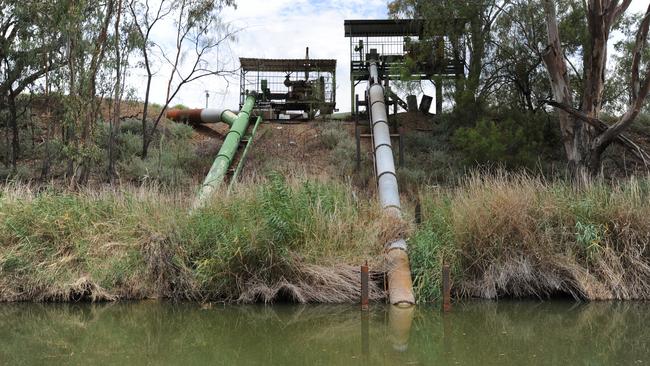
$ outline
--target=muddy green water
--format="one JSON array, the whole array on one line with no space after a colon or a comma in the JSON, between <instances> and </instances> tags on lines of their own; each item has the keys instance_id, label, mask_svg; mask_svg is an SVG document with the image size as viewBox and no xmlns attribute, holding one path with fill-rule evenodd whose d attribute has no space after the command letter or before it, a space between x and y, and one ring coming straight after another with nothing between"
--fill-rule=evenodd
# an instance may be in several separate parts
<instances>
[{"instance_id":1,"label":"muddy green water","mask_svg":"<svg viewBox=\"0 0 650 366\"><path fill-rule=\"evenodd\" d=\"M438 308L421 306L412 311L401 311L377 304L364 316L356 306L281 305L267 306L215 306L204 310L197 305L149 302L106 304L0 304L0 364L5 365L364 365L650 365L650 304L633 302L580 304L565 302L500 301L456 304L451 314L442 315Z\"/></svg>"}]
</instances>

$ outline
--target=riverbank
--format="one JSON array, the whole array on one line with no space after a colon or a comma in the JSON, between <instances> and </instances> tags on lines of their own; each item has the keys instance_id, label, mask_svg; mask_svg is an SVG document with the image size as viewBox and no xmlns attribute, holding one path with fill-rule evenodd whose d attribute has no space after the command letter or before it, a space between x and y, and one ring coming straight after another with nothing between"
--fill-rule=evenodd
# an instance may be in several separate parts
<instances>
[{"instance_id":1,"label":"riverbank","mask_svg":"<svg viewBox=\"0 0 650 366\"><path fill-rule=\"evenodd\" d=\"M33 189L23 185L3 186L0 195L0 301L95 301L158 298L211 301L267 302L281 300L324 303L357 302L359 297L359 265L369 259L371 269L382 272L381 244L387 235L408 237L415 290L420 302L436 301L439 297L440 268L443 261L452 266L454 295L488 298L569 296L585 300L650 298L650 183L649 179L635 179L616 184L596 184L583 191L574 191L568 184L520 175L472 175L454 188L421 188L422 223L416 226L412 223L415 201L406 201L406 218L396 231L380 226L380 212L369 195L339 181L319 181L275 175L252 184L243 184L230 195L222 194L205 208L188 216L189 194L150 186L73 192L53 188ZM371 298L381 300L385 295L378 281L371 288Z\"/></svg>"}]
</instances>

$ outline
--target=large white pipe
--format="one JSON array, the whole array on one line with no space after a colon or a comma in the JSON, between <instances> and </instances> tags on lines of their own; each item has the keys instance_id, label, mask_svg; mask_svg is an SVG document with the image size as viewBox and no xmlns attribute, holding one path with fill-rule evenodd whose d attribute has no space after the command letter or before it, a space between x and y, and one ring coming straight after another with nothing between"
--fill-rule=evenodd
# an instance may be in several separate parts
<instances>
[{"instance_id":1,"label":"large white pipe","mask_svg":"<svg viewBox=\"0 0 650 366\"><path fill-rule=\"evenodd\" d=\"M188 122L191 124L214 123L223 122L231 126L238 115L227 109L205 108L207 109L171 109L167 111L167 118L177 121L183 121Z\"/></svg>"},{"instance_id":2,"label":"large white pipe","mask_svg":"<svg viewBox=\"0 0 650 366\"><path fill-rule=\"evenodd\" d=\"M233 112L227 109L210 108L202 109L200 116L202 122L207 123L213 123L224 122L230 124L236 119L237 115Z\"/></svg>"},{"instance_id":3,"label":"large white pipe","mask_svg":"<svg viewBox=\"0 0 650 366\"><path fill-rule=\"evenodd\" d=\"M369 69L370 77L368 91L370 120L373 132L375 161L378 184L378 191L380 203L384 210L398 217L401 216L401 206L391 141L384 91L379 76L377 63L378 56L375 50L371 50L369 57ZM407 245L404 239L398 239L385 244L385 250L392 267L389 273L389 296L391 304L404 305L410 305L415 303L407 254Z\"/></svg>"}]
</instances>

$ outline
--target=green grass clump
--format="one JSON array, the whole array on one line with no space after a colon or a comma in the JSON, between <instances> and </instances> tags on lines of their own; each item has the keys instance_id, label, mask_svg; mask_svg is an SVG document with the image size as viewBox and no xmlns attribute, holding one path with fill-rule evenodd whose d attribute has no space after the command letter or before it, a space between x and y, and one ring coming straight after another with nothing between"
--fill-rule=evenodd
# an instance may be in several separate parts
<instances>
[{"instance_id":1,"label":"green grass clump","mask_svg":"<svg viewBox=\"0 0 650 366\"><path fill-rule=\"evenodd\" d=\"M363 259L371 259L379 254L375 241L377 235L373 232L372 219L376 210L372 204L357 202L350 193L348 186L338 183L322 183L307 181L290 185L282 176L272 175L268 182L252 189L246 189L235 194L218 200L193 215L181 236L188 239L184 244L201 284L206 292L220 294L228 298L236 298L250 286L257 284L273 284L286 280L297 284L301 278L300 267L304 264L336 265L343 263L361 263Z\"/></svg>"},{"instance_id":2,"label":"green grass clump","mask_svg":"<svg viewBox=\"0 0 650 366\"><path fill-rule=\"evenodd\" d=\"M22 187L5 187L0 200L0 301L22 300L131 299L151 297L253 301L258 300L270 301L288 291L296 299L303 301L336 302L352 301L358 297L358 265L367 259L376 264L381 245L376 245L378 232L373 224L380 210L368 202L359 202L349 186L341 183L308 181L288 182L281 175L273 175L257 185L243 186L228 196L223 191L204 208L189 214L187 196L153 187L131 188L118 191L84 192L60 192L53 189L37 193ZM379 288L374 288L375 299L380 295Z\"/></svg>"}]
</instances>

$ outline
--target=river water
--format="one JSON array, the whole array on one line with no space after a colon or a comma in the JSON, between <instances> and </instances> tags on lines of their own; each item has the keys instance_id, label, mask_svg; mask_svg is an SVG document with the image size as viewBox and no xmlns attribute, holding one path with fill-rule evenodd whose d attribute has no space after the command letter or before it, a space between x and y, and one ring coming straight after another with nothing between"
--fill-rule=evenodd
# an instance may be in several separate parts
<instances>
[{"instance_id":1,"label":"river water","mask_svg":"<svg viewBox=\"0 0 650 366\"><path fill-rule=\"evenodd\" d=\"M420 306L410 311L383 305L373 305L368 313L362 313L357 306L296 305L214 306L206 308L195 304L146 301L134 303L92 304L0 304L0 364L7 365L368 365L650 365L650 304L635 302L577 304L569 301L507 301L495 302L473 301L454 305L451 313L441 314L437 307Z\"/></svg>"}]
</instances>

